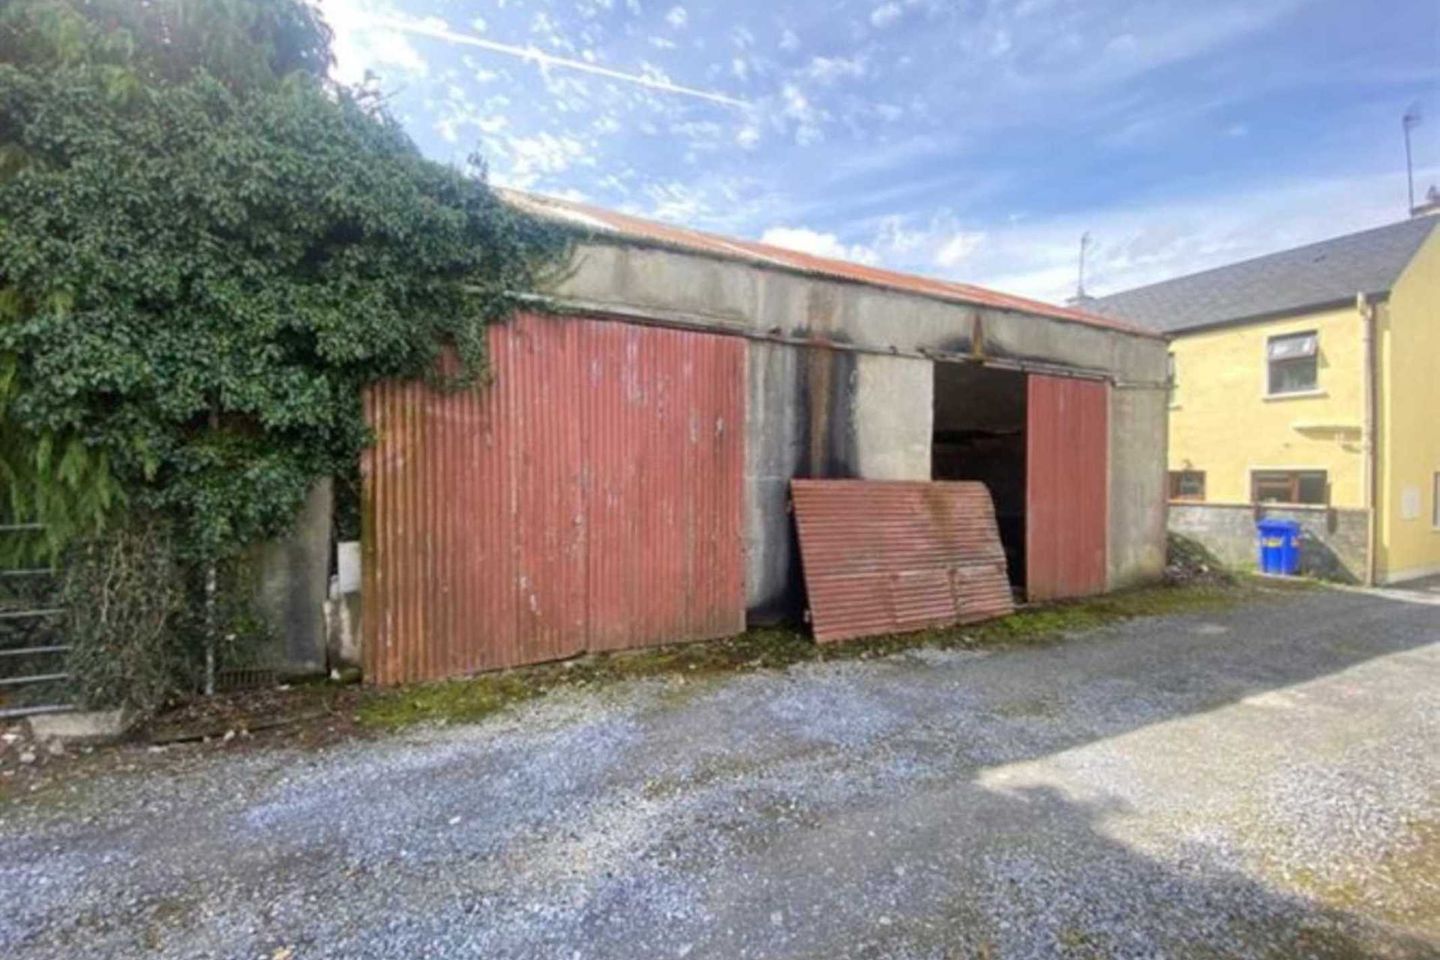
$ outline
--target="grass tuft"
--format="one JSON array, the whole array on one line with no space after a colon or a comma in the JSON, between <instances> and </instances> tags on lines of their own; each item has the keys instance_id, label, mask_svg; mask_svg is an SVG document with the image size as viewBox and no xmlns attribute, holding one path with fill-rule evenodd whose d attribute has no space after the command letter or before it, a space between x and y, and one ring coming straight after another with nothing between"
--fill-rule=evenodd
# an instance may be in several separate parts
<instances>
[{"instance_id":1,"label":"grass tuft","mask_svg":"<svg viewBox=\"0 0 1440 960\"><path fill-rule=\"evenodd\" d=\"M653 677L699 679L763 669L781 669L800 663L875 658L924 647L947 649L1000 649L1060 642L1070 636L1128 619L1225 610L1237 605L1308 589L1309 585L1243 577L1232 583L1205 582L1181 586L1160 585L1138 588L1087 599L1027 607L1010 616L978 624L818 646L805 633L789 628L759 628L731 638L596 655L458 679L377 691L364 698L356 713L362 726L390 731L423 722L472 722L559 688L583 688Z\"/></svg>"}]
</instances>

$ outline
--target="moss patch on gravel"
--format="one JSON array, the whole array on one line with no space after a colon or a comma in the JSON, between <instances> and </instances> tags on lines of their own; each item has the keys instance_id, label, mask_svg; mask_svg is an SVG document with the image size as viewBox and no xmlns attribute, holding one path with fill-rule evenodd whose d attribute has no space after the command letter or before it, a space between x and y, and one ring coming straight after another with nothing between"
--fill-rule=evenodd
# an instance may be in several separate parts
<instances>
[{"instance_id":1,"label":"moss patch on gravel","mask_svg":"<svg viewBox=\"0 0 1440 960\"><path fill-rule=\"evenodd\" d=\"M629 680L662 677L697 679L760 669L780 669L799 663L876 658L919 648L960 649L994 649L1059 642L1076 634L1132 618L1220 611L1245 603L1285 597L1314 587L1303 582L1282 582L1246 577L1235 582L1146 587L1075 601L1025 607L1011 616L978 624L825 645L815 644L806 633L790 628L755 629L731 638L596 655L460 679L376 691L362 698L356 713L360 724L371 729L396 729L418 723L475 721L558 688L584 688Z\"/></svg>"}]
</instances>

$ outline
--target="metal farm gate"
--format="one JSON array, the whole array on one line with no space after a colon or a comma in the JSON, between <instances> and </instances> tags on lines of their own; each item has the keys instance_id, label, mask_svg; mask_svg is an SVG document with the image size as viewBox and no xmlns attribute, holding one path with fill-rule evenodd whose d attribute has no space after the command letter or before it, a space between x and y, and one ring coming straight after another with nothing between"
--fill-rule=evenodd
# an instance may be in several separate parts
<instances>
[{"instance_id":1,"label":"metal farm gate","mask_svg":"<svg viewBox=\"0 0 1440 960\"><path fill-rule=\"evenodd\" d=\"M64 661L69 650L60 630L64 610L59 606L57 571L49 567L20 567L0 566L0 721L39 714L74 710ZM0 538L39 535L44 528L38 523L0 520Z\"/></svg>"},{"instance_id":2,"label":"metal farm gate","mask_svg":"<svg viewBox=\"0 0 1440 960\"><path fill-rule=\"evenodd\" d=\"M447 394L417 382L379 384L367 392L364 405L378 439L363 459L363 660L368 682L391 683L438 678L567 657L576 653L734 634L744 629L742 514L745 342L739 338L605 321L526 314L489 332L493 383L475 390Z\"/></svg>"},{"instance_id":3,"label":"metal farm gate","mask_svg":"<svg viewBox=\"0 0 1440 960\"><path fill-rule=\"evenodd\" d=\"M1027 389L1027 508L1026 523L1027 595L1031 601L1059 599L1102 593L1107 585L1108 496L1108 385L1103 382L1030 374Z\"/></svg>"}]
</instances>

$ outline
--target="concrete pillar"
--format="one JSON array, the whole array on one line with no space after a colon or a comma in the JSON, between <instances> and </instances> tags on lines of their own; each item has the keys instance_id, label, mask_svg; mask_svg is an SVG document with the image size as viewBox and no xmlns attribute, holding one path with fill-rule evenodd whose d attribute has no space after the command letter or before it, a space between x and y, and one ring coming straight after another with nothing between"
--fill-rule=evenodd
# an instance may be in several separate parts
<instances>
[{"instance_id":1,"label":"concrete pillar","mask_svg":"<svg viewBox=\"0 0 1440 960\"><path fill-rule=\"evenodd\" d=\"M1159 579L1163 575L1166 555L1168 391L1163 388L1121 388L1111 386L1109 408L1110 461L1109 474L1108 588L1116 589Z\"/></svg>"},{"instance_id":2,"label":"concrete pillar","mask_svg":"<svg viewBox=\"0 0 1440 960\"><path fill-rule=\"evenodd\" d=\"M260 547L258 561L257 607L277 639L278 666L285 672L295 674L322 673L326 668L326 637L325 606L328 590L333 495L332 482L327 477L312 488L288 536L270 542Z\"/></svg>"}]
</instances>

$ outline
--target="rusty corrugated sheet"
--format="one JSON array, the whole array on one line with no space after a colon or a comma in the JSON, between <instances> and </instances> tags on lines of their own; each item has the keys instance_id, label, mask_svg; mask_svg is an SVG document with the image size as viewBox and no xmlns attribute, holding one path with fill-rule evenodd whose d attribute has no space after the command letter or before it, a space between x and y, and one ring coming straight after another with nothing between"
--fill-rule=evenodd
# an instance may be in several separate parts
<instances>
[{"instance_id":1,"label":"rusty corrugated sheet","mask_svg":"<svg viewBox=\"0 0 1440 960\"><path fill-rule=\"evenodd\" d=\"M739 238L728 237L665 224L569 200L504 189L502 195L526 211L594 231L645 242L670 246L719 257L741 260L942 299L1076 322L1156 339L1163 337L1154 330L1118 319L1007 294L974 285L909 274L819 256Z\"/></svg>"},{"instance_id":2,"label":"rusty corrugated sheet","mask_svg":"<svg viewBox=\"0 0 1440 960\"><path fill-rule=\"evenodd\" d=\"M442 393L417 382L377 384L365 396L366 414L378 437L364 458L364 661L368 681L390 683L445 677L566 657L581 652L728 635L744 630L741 507L745 343L736 338L581 319L525 315L489 332L494 383L470 392Z\"/></svg>"},{"instance_id":3,"label":"rusty corrugated sheet","mask_svg":"<svg viewBox=\"0 0 1440 960\"><path fill-rule=\"evenodd\" d=\"M1106 383L1031 374L1027 385L1027 510L1026 519L1027 595L1030 600L1048 600L1102 593L1106 587L1108 516L1108 387Z\"/></svg>"},{"instance_id":4,"label":"rusty corrugated sheet","mask_svg":"<svg viewBox=\"0 0 1440 960\"><path fill-rule=\"evenodd\" d=\"M791 487L812 627L817 642L902 632L987 619L1013 612L1013 601L990 493L982 483L839 480L793 480Z\"/></svg>"}]
</instances>

